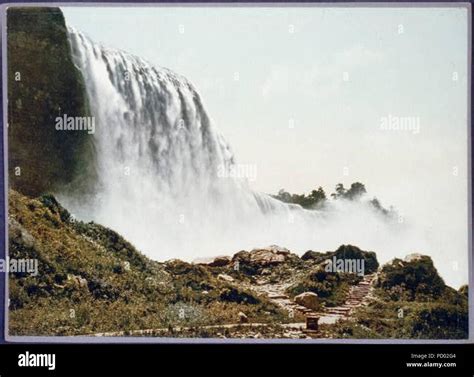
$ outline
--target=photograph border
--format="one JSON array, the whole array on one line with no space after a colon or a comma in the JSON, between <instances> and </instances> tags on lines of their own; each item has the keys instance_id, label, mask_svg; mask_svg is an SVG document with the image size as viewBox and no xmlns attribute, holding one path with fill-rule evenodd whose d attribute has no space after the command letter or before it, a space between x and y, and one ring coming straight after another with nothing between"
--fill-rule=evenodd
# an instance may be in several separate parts
<instances>
[{"instance_id":1,"label":"photograph border","mask_svg":"<svg viewBox=\"0 0 474 377\"><path fill-rule=\"evenodd\" d=\"M472 4L468 2L345 2L329 2L301 1L293 3L286 1L261 1L257 2L233 1L186 1L138 2L133 3L116 1L112 3L96 2L11 2L0 5L1 17L0 21L2 37L2 81L3 141L2 145L3 171L3 187L4 203L1 209L0 221L4 222L4 229L1 233L0 242L5 246L0 248L0 258L6 259L8 255L8 112L7 29L7 8L12 7L176 7L311 7L399 8L422 7L451 8L466 8L468 15L467 77L468 83L467 104L468 180L468 232L469 314L469 334L467 339L327 339L252 339L186 338L154 337L104 337L82 336L11 336L8 332L8 273L0 273L0 303L4 304L3 312L0 308L0 335L6 342L17 343L53 343L114 344L144 343L149 344L167 344L190 343L204 344L227 343L236 344L243 343L248 344L277 343L290 344L391 344L457 344L474 343L474 281L472 237L472 215L473 211L472 202L472 162L473 156L471 124L472 108Z\"/></svg>"}]
</instances>

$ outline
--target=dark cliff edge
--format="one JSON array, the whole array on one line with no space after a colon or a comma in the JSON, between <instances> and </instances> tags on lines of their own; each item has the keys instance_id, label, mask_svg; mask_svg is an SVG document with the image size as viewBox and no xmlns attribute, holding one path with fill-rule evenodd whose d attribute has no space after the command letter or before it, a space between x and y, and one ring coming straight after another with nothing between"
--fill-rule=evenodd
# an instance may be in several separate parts
<instances>
[{"instance_id":1,"label":"dark cliff edge","mask_svg":"<svg viewBox=\"0 0 474 377\"><path fill-rule=\"evenodd\" d=\"M34 196L49 192L77 189L88 184L93 175L93 150L92 135L82 131L57 131L55 127L55 119L59 116L85 117L90 115L84 83L81 73L73 63L64 16L59 8L47 7L38 8L34 7L14 7L7 10L8 107L8 128L9 186L27 195Z\"/></svg>"}]
</instances>

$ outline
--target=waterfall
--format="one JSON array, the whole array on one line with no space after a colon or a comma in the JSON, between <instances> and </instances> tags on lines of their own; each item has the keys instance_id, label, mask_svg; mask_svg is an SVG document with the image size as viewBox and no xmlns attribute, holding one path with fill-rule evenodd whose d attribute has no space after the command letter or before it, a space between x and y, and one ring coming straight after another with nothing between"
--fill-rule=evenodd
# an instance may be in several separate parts
<instances>
[{"instance_id":1,"label":"waterfall","mask_svg":"<svg viewBox=\"0 0 474 377\"><path fill-rule=\"evenodd\" d=\"M287 205L265 194L252 191L245 180L219 173L229 171L236 163L230 147L215 127L206 111L199 93L187 79L167 69L153 66L141 58L96 44L76 30L69 28L69 36L74 62L83 74L92 114L96 122L95 138L97 182L93 199L77 202L65 196L60 199L79 217L106 225L117 231L150 257L160 260L171 258L192 259L221 254L230 254L239 250L276 244L301 252L310 249L334 249L344 242L368 248L391 242L387 226L373 210L359 203L332 202L326 211L309 211L295 205Z\"/></svg>"}]
</instances>

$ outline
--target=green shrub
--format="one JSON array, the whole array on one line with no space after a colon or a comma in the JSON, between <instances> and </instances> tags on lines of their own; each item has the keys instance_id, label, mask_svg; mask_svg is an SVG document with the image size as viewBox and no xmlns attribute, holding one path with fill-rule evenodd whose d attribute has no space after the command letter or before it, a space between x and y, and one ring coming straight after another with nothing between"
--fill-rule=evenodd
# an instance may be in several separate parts
<instances>
[{"instance_id":1,"label":"green shrub","mask_svg":"<svg viewBox=\"0 0 474 377\"><path fill-rule=\"evenodd\" d=\"M376 286L385 289L392 299L396 299L397 295L405 297L409 300L427 301L441 297L445 290L445 284L443 280L439 275L430 257L426 256L421 256L418 258L407 262L399 259L395 259L390 263L383 266Z\"/></svg>"}]
</instances>

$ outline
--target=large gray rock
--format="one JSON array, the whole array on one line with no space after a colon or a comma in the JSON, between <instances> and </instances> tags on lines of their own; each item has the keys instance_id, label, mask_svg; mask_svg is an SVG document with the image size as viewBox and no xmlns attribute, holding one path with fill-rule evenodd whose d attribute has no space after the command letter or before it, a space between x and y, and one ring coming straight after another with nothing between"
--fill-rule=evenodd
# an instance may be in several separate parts
<instances>
[{"instance_id":1,"label":"large gray rock","mask_svg":"<svg viewBox=\"0 0 474 377\"><path fill-rule=\"evenodd\" d=\"M28 248L33 248L35 245L35 240L33 236L19 223L13 218L9 218L8 222L9 226L9 234L10 240L24 246Z\"/></svg>"},{"instance_id":2,"label":"large gray rock","mask_svg":"<svg viewBox=\"0 0 474 377\"><path fill-rule=\"evenodd\" d=\"M270 246L265 248L257 249L253 249L250 253L250 261L255 264L263 267L266 266L282 263L286 260L290 253L288 249L279 247L275 245Z\"/></svg>"},{"instance_id":3,"label":"large gray rock","mask_svg":"<svg viewBox=\"0 0 474 377\"><path fill-rule=\"evenodd\" d=\"M318 295L312 292L305 292L303 293L294 297L294 299L296 303L309 309L316 310L320 309L320 304L319 300Z\"/></svg>"}]
</instances>

